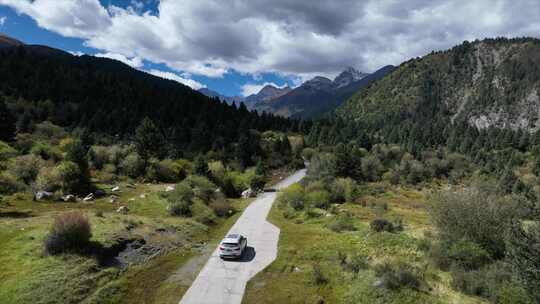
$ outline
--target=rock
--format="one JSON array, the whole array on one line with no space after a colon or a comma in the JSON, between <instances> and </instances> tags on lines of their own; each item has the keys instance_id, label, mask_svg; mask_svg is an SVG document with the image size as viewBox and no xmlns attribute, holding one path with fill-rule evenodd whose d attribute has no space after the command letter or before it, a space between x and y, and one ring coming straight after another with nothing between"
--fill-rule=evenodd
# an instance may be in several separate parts
<instances>
[{"instance_id":1,"label":"rock","mask_svg":"<svg viewBox=\"0 0 540 304\"><path fill-rule=\"evenodd\" d=\"M250 188L242 192L241 196L243 197L241 198L248 198L255 197L256 195L256 191L254 191Z\"/></svg>"},{"instance_id":2,"label":"rock","mask_svg":"<svg viewBox=\"0 0 540 304\"><path fill-rule=\"evenodd\" d=\"M139 196L141 199L145 199L146 198L146 194L142 194Z\"/></svg>"},{"instance_id":3,"label":"rock","mask_svg":"<svg viewBox=\"0 0 540 304\"><path fill-rule=\"evenodd\" d=\"M131 184L127 184L126 187L131 188L135 188L135 185Z\"/></svg>"},{"instance_id":4,"label":"rock","mask_svg":"<svg viewBox=\"0 0 540 304\"><path fill-rule=\"evenodd\" d=\"M99 189L94 192L94 197L97 198L98 198L102 197L106 195L106 192L102 190Z\"/></svg>"},{"instance_id":5,"label":"rock","mask_svg":"<svg viewBox=\"0 0 540 304\"><path fill-rule=\"evenodd\" d=\"M119 213L127 214L129 212L129 208L126 206L120 206L117 210L116 212Z\"/></svg>"},{"instance_id":6,"label":"rock","mask_svg":"<svg viewBox=\"0 0 540 304\"><path fill-rule=\"evenodd\" d=\"M175 190L175 188L174 187L169 185L169 186L166 187L165 192L170 192Z\"/></svg>"},{"instance_id":7,"label":"rock","mask_svg":"<svg viewBox=\"0 0 540 304\"><path fill-rule=\"evenodd\" d=\"M39 191L35 194L35 198L37 201L46 200L51 200L53 197L53 193L45 191Z\"/></svg>"},{"instance_id":8,"label":"rock","mask_svg":"<svg viewBox=\"0 0 540 304\"><path fill-rule=\"evenodd\" d=\"M111 189L112 192L116 192L120 191L120 187L118 186L116 186Z\"/></svg>"},{"instance_id":9,"label":"rock","mask_svg":"<svg viewBox=\"0 0 540 304\"><path fill-rule=\"evenodd\" d=\"M83 198L84 203L85 202L93 201L95 198L93 193L88 194L85 198Z\"/></svg>"},{"instance_id":10,"label":"rock","mask_svg":"<svg viewBox=\"0 0 540 304\"><path fill-rule=\"evenodd\" d=\"M119 198L117 196L113 195L112 195L109 200L110 203L117 203Z\"/></svg>"},{"instance_id":11,"label":"rock","mask_svg":"<svg viewBox=\"0 0 540 304\"><path fill-rule=\"evenodd\" d=\"M71 194L67 194L67 195L62 196L62 200L65 202L74 202L76 201L76 197L75 196Z\"/></svg>"},{"instance_id":12,"label":"rock","mask_svg":"<svg viewBox=\"0 0 540 304\"><path fill-rule=\"evenodd\" d=\"M132 202L135 201L135 198L130 198L128 201L128 202Z\"/></svg>"}]
</instances>

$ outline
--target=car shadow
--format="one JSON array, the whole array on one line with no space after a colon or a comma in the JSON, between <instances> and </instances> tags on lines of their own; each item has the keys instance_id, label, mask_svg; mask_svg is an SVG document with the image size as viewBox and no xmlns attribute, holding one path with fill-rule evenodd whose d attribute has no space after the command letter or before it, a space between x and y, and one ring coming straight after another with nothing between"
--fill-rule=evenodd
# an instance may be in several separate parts
<instances>
[{"instance_id":1,"label":"car shadow","mask_svg":"<svg viewBox=\"0 0 540 304\"><path fill-rule=\"evenodd\" d=\"M243 253L241 257L237 259L227 259L227 261L234 262L249 262L251 261L255 258L256 254L254 247L247 246Z\"/></svg>"}]
</instances>

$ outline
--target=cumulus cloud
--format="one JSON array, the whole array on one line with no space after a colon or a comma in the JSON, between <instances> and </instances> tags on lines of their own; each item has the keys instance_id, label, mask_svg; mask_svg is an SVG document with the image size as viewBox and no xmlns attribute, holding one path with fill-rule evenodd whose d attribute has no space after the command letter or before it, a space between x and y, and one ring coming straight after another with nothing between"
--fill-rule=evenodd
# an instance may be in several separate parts
<instances>
[{"instance_id":1,"label":"cumulus cloud","mask_svg":"<svg viewBox=\"0 0 540 304\"><path fill-rule=\"evenodd\" d=\"M313 75L333 76L349 65L368 72L387 64L397 64L412 57L424 55L433 50L446 49L467 39L502 36L540 36L540 20L536 17L540 9L540 0L514 0L413 0L409 1L371 0L362 1L350 0L318 1L316 5L310 0L298 1L276 0L271 3L261 0L179 0L159 1L155 9L145 11L145 2L133 0L125 7L112 6L105 7L97 0L0 0L0 4L8 5L20 13L32 17L42 27L66 36L82 38L87 46L99 49L103 53L120 54L127 58L138 58L166 65L173 70L220 78L232 69L242 73L256 74L270 72L297 79L305 79Z\"/></svg>"},{"instance_id":2,"label":"cumulus cloud","mask_svg":"<svg viewBox=\"0 0 540 304\"><path fill-rule=\"evenodd\" d=\"M268 85L270 85L279 88L283 88L287 86L287 84L279 85L276 84L272 82L266 82L262 84L260 84L250 83L246 84L241 87L241 92L242 96L247 96L258 93L262 88Z\"/></svg>"},{"instance_id":3,"label":"cumulus cloud","mask_svg":"<svg viewBox=\"0 0 540 304\"><path fill-rule=\"evenodd\" d=\"M6 16L2 16L1 18L0 16L0 26L3 26L7 20L7 17Z\"/></svg>"},{"instance_id":4,"label":"cumulus cloud","mask_svg":"<svg viewBox=\"0 0 540 304\"><path fill-rule=\"evenodd\" d=\"M134 68L140 68L143 66L143 62L142 58L136 56L136 57L129 58L121 54L115 53L98 53L93 56L112 59L120 61Z\"/></svg>"},{"instance_id":5,"label":"cumulus cloud","mask_svg":"<svg viewBox=\"0 0 540 304\"><path fill-rule=\"evenodd\" d=\"M206 87L205 85L192 79L186 78L174 73L153 69L151 70L145 72L147 72L155 76L167 79L176 81L190 87L195 90ZM185 76L187 75L182 75Z\"/></svg>"}]
</instances>

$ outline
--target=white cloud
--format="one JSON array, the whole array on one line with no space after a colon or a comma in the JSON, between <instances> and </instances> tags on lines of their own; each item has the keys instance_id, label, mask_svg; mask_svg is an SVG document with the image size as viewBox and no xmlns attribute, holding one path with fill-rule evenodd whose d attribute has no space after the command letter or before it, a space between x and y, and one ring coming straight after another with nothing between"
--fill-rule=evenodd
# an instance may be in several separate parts
<instances>
[{"instance_id":1,"label":"white cloud","mask_svg":"<svg viewBox=\"0 0 540 304\"><path fill-rule=\"evenodd\" d=\"M134 68L139 68L143 66L143 62L142 58L135 56L137 57L128 58L125 56L121 54L115 53L98 53L93 56L99 57L112 59L120 61Z\"/></svg>"},{"instance_id":2,"label":"white cloud","mask_svg":"<svg viewBox=\"0 0 540 304\"><path fill-rule=\"evenodd\" d=\"M3 26L7 20L7 17L6 16L2 16L1 18L0 16L0 26Z\"/></svg>"},{"instance_id":3,"label":"white cloud","mask_svg":"<svg viewBox=\"0 0 540 304\"><path fill-rule=\"evenodd\" d=\"M262 84L258 84L250 83L246 84L241 87L241 93L243 97L258 93L262 88L268 85L270 85L279 88L283 88L287 86L287 84L279 85L276 84L272 82L266 82Z\"/></svg>"},{"instance_id":4,"label":"white cloud","mask_svg":"<svg viewBox=\"0 0 540 304\"><path fill-rule=\"evenodd\" d=\"M320 1L314 6L312 0L299 1L276 0L270 5L264 0L177 0L160 1L155 12L146 11L142 1L130 1L128 6L123 8L115 6L103 7L98 0L0 0L0 4L8 5L20 13L29 15L42 27L66 36L83 38L86 45L98 49L103 53L121 54L127 58L138 58L166 65L173 70L212 77L222 77L231 69L244 73L254 74L272 72L287 76L293 75L297 79L306 79L314 75L333 76L347 66L353 66L368 72L387 64L397 64L412 57L420 56L435 50L448 48L467 39L502 36L540 36L540 19L536 16L540 9L540 1L534 0L513 1L509 0L413 0L409 1L351 0Z\"/></svg>"},{"instance_id":5,"label":"white cloud","mask_svg":"<svg viewBox=\"0 0 540 304\"><path fill-rule=\"evenodd\" d=\"M81 56L85 55L85 53L80 51L70 51L68 52L75 56Z\"/></svg>"},{"instance_id":6,"label":"white cloud","mask_svg":"<svg viewBox=\"0 0 540 304\"><path fill-rule=\"evenodd\" d=\"M192 79L186 78L174 73L152 69L153 70L145 71L155 76L167 79L176 81L190 87L195 90L206 87L206 85L200 83Z\"/></svg>"}]
</instances>

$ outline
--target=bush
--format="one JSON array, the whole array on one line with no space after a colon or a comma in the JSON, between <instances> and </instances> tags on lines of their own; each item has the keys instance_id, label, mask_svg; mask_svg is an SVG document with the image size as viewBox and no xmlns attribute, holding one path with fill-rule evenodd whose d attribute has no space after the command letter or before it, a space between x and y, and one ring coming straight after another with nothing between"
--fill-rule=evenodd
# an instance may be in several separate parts
<instances>
[{"instance_id":1,"label":"bush","mask_svg":"<svg viewBox=\"0 0 540 304\"><path fill-rule=\"evenodd\" d=\"M130 152L120 163L120 165L122 173L129 177L133 178L137 178L143 175L144 171L144 163L142 159L137 152Z\"/></svg>"},{"instance_id":2,"label":"bush","mask_svg":"<svg viewBox=\"0 0 540 304\"><path fill-rule=\"evenodd\" d=\"M487 251L477 244L465 240L461 240L450 244L447 248L446 253L447 257L450 261L450 263L455 265L466 270L474 270L479 268L490 263L491 261L491 257Z\"/></svg>"},{"instance_id":3,"label":"bush","mask_svg":"<svg viewBox=\"0 0 540 304\"><path fill-rule=\"evenodd\" d=\"M44 142L36 142L30 150L30 153L38 156L45 160L51 160L55 162L57 162L62 159L62 154L60 150L56 147Z\"/></svg>"},{"instance_id":4,"label":"bush","mask_svg":"<svg viewBox=\"0 0 540 304\"><path fill-rule=\"evenodd\" d=\"M197 201L191 206L192 217L198 222L206 225L214 223L216 220L216 216L212 210L206 205L201 202Z\"/></svg>"},{"instance_id":5,"label":"bush","mask_svg":"<svg viewBox=\"0 0 540 304\"><path fill-rule=\"evenodd\" d=\"M329 223L326 224L327 228L335 232L350 231L355 231L356 229L355 225L354 224L354 218L349 214L345 213L341 213L333 218Z\"/></svg>"},{"instance_id":6,"label":"bush","mask_svg":"<svg viewBox=\"0 0 540 304\"><path fill-rule=\"evenodd\" d=\"M311 148L304 148L301 153L303 159L304 159L309 162L310 160L311 162L312 157L317 153L315 149Z\"/></svg>"},{"instance_id":7,"label":"bush","mask_svg":"<svg viewBox=\"0 0 540 304\"><path fill-rule=\"evenodd\" d=\"M478 270L468 271L458 267L454 267L451 269L452 279L452 286L456 289L466 294L471 295L478 296L495 301L497 298L499 293L505 285L512 284L513 276L510 266L503 262L497 262L479 269Z\"/></svg>"},{"instance_id":8,"label":"bush","mask_svg":"<svg viewBox=\"0 0 540 304\"><path fill-rule=\"evenodd\" d=\"M190 208L193 203L193 200L195 196L190 186L185 183L181 183L176 186L174 190L170 192L165 194L166 198L169 203L168 210L171 215L178 216L191 216L191 210Z\"/></svg>"},{"instance_id":9,"label":"bush","mask_svg":"<svg viewBox=\"0 0 540 304\"><path fill-rule=\"evenodd\" d=\"M154 182L165 182L170 183L179 181L185 177L184 173L179 165L173 161L169 159L167 159L160 161L156 159L151 159L148 164L147 169L146 175L148 179Z\"/></svg>"},{"instance_id":10,"label":"bush","mask_svg":"<svg viewBox=\"0 0 540 304\"><path fill-rule=\"evenodd\" d=\"M81 173L78 165L73 162L69 161L63 161L57 165L54 169L52 173L53 178L57 180L59 185L61 189L64 193L76 193L81 191Z\"/></svg>"},{"instance_id":11,"label":"bush","mask_svg":"<svg viewBox=\"0 0 540 304\"><path fill-rule=\"evenodd\" d=\"M355 253L356 254L348 254L342 258L341 263L342 268L346 271L357 273L362 270L367 269L369 265L369 261L367 256Z\"/></svg>"},{"instance_id":12,"label":"bush","mask_svg":"<svg viewBox=\"0 0 540 304\"><path fill-rule=\"evenodd\" d=\"M45 251L49 254L54 255L66 252L80 252L87 248L91 237L91 227L87 218L82 213L75 211L61 214L55 218L53 225L48 235L45 240Z\"/></svg>"},{"instance_id":13,"label":"bush","mask_svg":"<svg viewBox=\"0 0 540 304\"><path fill-rule=\"evenodd\" d=\"M203 176L191 175L186 178L182 183L184 183L190 187L193 191L194 195L204 203L208 204L214 196L217 188L213 183Z\"/></svg>"},{"instance_id":14,"label":"bush","mask_svg":"<svg viewBox=\"0 0 540 304\"><path fill-rule=\"evenodd\" d=\"M43 122L35 125L34 135L42 139L51 141L51 140L57 143L60 139L64 138L68 135L67 134L63 128L52 123L48 121Z\"/></svg>"},{"instance_id":15,"label":"bush","mask_svg":"<svg viewBox=\"0 0 540 304\"><path fill-rule=\"evenodd\" d=\"M24 185L14 176L7 172L0 172L0 194L12 194L23 190L24 189Z\"/></svg>"},{"instance_id":16,"label":"bush","mask_svg":"<svg viewBox=\"0 0 540 304\"><path fill-rule=\"evenodd\" d=\"M312 271L313 283L317 285L323 285L328 283L328 279L325 274L324 274L321 266L317 263L312 266Z\"/></svg>"},{"instance_id":17,"label":"bush","mask_svg":"<svg viewBox=\"0 0 540 304\"><path fill-rule=\"evenodd\" d=\"M17 150L16 150L6 143L2 141L0 141L0 162L6 161L7 160L17 155Z\"/></svg>"},{"instance_id":18,"label":"bush","mask_svg":"<svg viewBox=\"0 0 540 304\"><path fill-rule=\"evenodd\" d=\"M294 184L289 187L279 194L278 199L278 203L282 206L288 206L292 208L297 211L304 209L305 205L304 188L299 184Z\"/></svg>"},{"instance_id":19,"label":"bush","mask_svg":"<svg viewBox=\"0 0 540 304\"><path fill-rule=\"evenodd\" d=\"M323 190L317 190L319 191L307 192L306 197L306 201L308 202L309 206L324 209L328 209L330 205L330 195L327 191Z\"/></svg>"},{"instance_id":20,"label":"bush","mask_svg":"<svg viewBox=\"0 0 540 304\"><path fill-rule=\"evenodd\" d=\"M193 202L189 201L179 200L181 201L176 201L169 203L168 208L167 208L170 215L175 216L191 216L191 210L190 208Z\"/></svg>"},{"instance_id":21,"label":"bush","mask_svg":"<svg viewBox=\"0 0 540 304\"><path fill-rule=\"evenodd\" d=\"M423 284L423 275L420 270L412 267L412 266L402 263L392 263L386 262L375 266L375 274L380 278L381 282L381 286L387 289L392 290L396 290L402 288L409 288L415 290L420 290Z\"/></svg>"},{"instance_id":22,"label":"bush","mask_svg":"<svg viewBox=\"0 0 540 304\"><path fill-rule=\"evenodd\" d=\"M90 160L93 167L98 170L101 170L105 164L109 163L110 159L109 152L109 148L104 146L93 146L90 150L89 157L90 155Z\"/></svg>"},{"instance_id":23,"label":"bush","mask_svg":"<svg viewBox=\"0 0 540 304\"><path fill-rule=\"evenodd\" d=\"M456 242L463 238L479 245L490 253L494 258L502 258L505 254L505 235L513 221L522 216L523 200L519 197L502 197L494 191L494 185L488 184L478 184L463 192L446 191L430 196L428 204L428 211L442 241L447 243Z\"/></svg>"},{"instance_id":24,"label":"bush","mask_svg":"<svg viewBox=\"0 0 540 304\"><path fill-rule=\"evenodd\" d=\"M264 189L264 187L266 183L264 176L260 175L255 175L250 181L249 185L252 190L258 191Z\"/></svg>"},{"instance_id":25,"label":"bush","mask_svg":"<svg viewBox=\"0 0 540 304\"><path fill-rule=\"evenodd\" d=\"M374 232L381 232L385 231L390 233L395 232L395 228L393 223L392 223L386 219L382 218L379 218L372 221L371 220L370 227Z\"/></svg>"},{"instance_id":26,"label":"bush","mask_svg":"<svg viewBox=\"0 0 540 304\"><path fill-rule=\"evenodd\" d=\"M57 191L60 187L60 182L59 178L56 174L54 167L42 167L39 172L36 179L36 186L37 190L42 190L52 192Z\"/></svg>"},{"instance_id":27,"label":"bush","mask_svg":"<svg viewBox=\"0 0 540 304\"><path fill-rule=\"evenodd\" d=\"M217 216L222 217L229 216L233 214L235 210L227 199L223 197L219 197L211 202L209 206Z\"/></svg>"},{"instance_id":28,"label":"bush","mask_svg":"<svg viewBox=\"0 0 540 304\"><path fill-rule=\"evenodd\" d=\"M330 186L331 192L332 201L337 203L344 202L354 202L358 197L358 189L356 182L350 178L336 178Z\"/></svg>"},{"instance_id":29,"label":"bush","mask_svg":"<svg viewBox=\"0 0 540 304\"><path fill-rule=\"evenodd\" d=\"M38 156L32 155L25 155L14 158L8 166L8 170L12 175L16 177L23 182L27 184L34 182L38 174L40 169L43 165L43 161Z\"/></svg>"}]
</instances>

